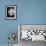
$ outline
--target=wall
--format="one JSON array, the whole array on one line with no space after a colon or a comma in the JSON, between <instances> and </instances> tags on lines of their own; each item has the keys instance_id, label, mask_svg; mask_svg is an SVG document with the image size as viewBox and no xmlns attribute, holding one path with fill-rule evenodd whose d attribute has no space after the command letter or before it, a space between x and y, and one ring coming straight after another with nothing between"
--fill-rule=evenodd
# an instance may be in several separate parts
<instances>
[{"instance_id":1,"label":"wall","mask_svg":"<svg viewBox=\"0 0 46 46\"><path fill-rule=\"evenodd\" d=\"M18 32L17 25L20 24L46 24L46 0L0 0L0 44L7 44L8 42L7 35L8 37L9 32L14 32L15 30L16 34ZM11 5L9 4L14 5L14 3L17 7L17 19L15 20L5 20L5 5ZM17 39L16 42L17 44Z\"/></svg>"}]
</instances>

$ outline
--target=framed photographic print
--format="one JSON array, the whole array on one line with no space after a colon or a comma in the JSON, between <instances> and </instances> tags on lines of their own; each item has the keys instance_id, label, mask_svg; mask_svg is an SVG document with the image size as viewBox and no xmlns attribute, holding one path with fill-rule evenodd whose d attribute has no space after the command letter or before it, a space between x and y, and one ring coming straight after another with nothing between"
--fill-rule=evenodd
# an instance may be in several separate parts
<instances>
[{"instance_id":1,"label":"framed photographic print","mask_svg":"<svg viewBox=\"0 0 46 46\"><path fill-rule=\"evenodd\" d=\"M5 5L5 8L6 12L5 10L6 17L5 15L6 20L15 20L16 18L16 5Z\"/></svg>"},{"instance_id":2,"label":"framed photographic print","mask_svg":"<svg viewBox=\"0 0 46 46\"><path fill-rule=\"evenodd\" d=\"M46 24L19 24L18 27L18 41L21 42L22 40L26 40L27 42L27 40L36 41L46 41Z\"/></svg>"}]
</instances>

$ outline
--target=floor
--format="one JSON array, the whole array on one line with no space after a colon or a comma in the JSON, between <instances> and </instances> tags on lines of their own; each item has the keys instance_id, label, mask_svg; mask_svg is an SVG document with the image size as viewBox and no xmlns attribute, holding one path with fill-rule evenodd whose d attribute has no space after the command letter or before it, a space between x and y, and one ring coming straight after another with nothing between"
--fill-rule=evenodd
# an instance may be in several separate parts
<instances>
[{"instance_id":1,"label":"floor","mask_svg":"<svg viewBox=\"0 0 46 46\"><path fill-rule=\"evenodd\" d=\"M0 44L0 46L8 46L8 44ZM18 44L13 44L15 45L9 45L12 46L18 46Z\"/></svg>"},{"instance_id":2,"label":"floor","mask_svg":"<svg viewBox=\"0 0 46 46\"><path fill-rule=\"evenodd\" d=\"M21 46L46 46L46 42L44 41L36 41L32 42L31 40L25 41L26 40L21 40L20 45Z\"/></svg>"},{"instance_id":3,"label":"floor","mask_svg":"<svg viewBox=\"0 0 46 46\"><path fill-rule=\"evenodd\" d=\"M32 42L31 40L25 41L26 40L21 40L19 44L15 44L12 46L46 46L46 42L44 41L36 41ZM0 46L8 46L8 44L0 44ZM11 46L11 45L10 44L10 46Z\"/></svg>"}]
</instances>

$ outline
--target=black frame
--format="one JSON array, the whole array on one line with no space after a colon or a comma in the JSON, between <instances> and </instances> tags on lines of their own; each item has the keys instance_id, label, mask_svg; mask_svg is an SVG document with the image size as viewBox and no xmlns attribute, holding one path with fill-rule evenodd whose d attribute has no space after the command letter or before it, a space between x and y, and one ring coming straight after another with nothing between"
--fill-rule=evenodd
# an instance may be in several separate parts
<instances>
[{"instance_id":1,"label":"black frame","mask_svg":"<svg viewBox=\"0 0 46 46\"><path fill-rule=\"evenodd\" d=\"M17 10L16 5L5 5L5 19L8 20L16 20L17 18ZM16 17L7 17L7 7L14 7L15 9L15 15L14 16Z\"/></svg>"}]
</instances>

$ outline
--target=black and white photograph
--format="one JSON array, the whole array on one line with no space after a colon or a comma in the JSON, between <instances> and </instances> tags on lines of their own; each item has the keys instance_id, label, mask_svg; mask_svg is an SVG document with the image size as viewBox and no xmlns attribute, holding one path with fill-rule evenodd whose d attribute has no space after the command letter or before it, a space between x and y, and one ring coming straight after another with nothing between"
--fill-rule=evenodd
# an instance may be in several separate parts
<instances>
[{"instance_id":1,"label":"black and white photograph","mask_svg":"<svg viewBox=\"0 0 46 46\"><path fill-rule=\"evenodd\" d=\"M16 19L16 5L6 5L6 9L5 7L6 13L6 19L12 19L10 20L14 19L12 20Z\"/></svg>"}]
</instances>

